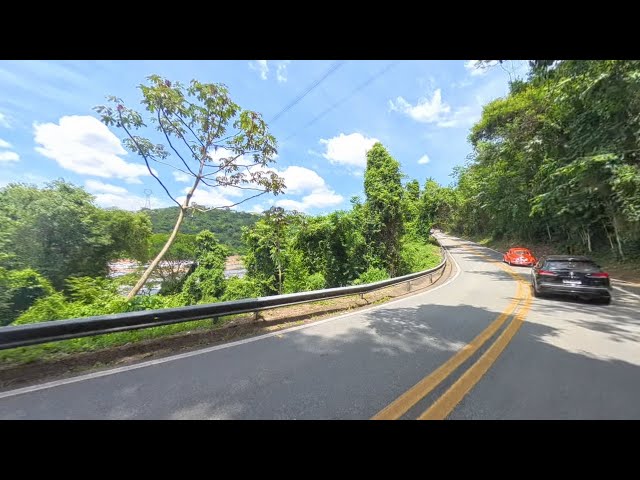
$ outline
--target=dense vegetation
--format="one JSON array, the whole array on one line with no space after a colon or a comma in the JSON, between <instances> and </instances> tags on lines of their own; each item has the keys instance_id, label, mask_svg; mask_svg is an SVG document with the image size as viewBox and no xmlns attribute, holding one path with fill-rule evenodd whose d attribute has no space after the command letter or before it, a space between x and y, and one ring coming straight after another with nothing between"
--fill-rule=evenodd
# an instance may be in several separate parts
<instances>
[{"instance_id":1,"label":"dense vegetation","mask_svg":"<svg viewBox=\"0 0 640 480\"><path fill-rule=\"evenodd\" d=\"M243 253L244 247L241 236L243 227L252 227L259 218L258 214L244 212L232 210L212 210L203 212L196 210L188 214L184 220L180 230L183 234L196 234L204 230L212 231L223 245L228 247L232 253ZM152 222L153 233L162 233L169 234L173 229L178 212L178 207L170 207L166 208L145 210Z\"/></svg>"},{"instance_id":2,"label":"dense vegetation","mask_svg":"<svg viewBox=\"0 0 640 480\"><path fill-rule=\"evenodd\" d=\"M0 235L4 254L0 259L0 310L4 323L22 324L85 316L188 305L318 289L370 282L429 268L440 262L438 247L430 239L428 226L423 223L425 198L416 180L403 185L400 165L379 142L368 152L365 176L365 199L352 198L352 209L318 216L312 216L275 207L261 215L251 216L255 223L241 227L240 234L246 254L244 260L248 274L243 278L224 278L225 261L230 251L212 231L205 229L196 234L178 233L156 271L163 284L158 295L139 295L129 300L122 295L122 289L138 279L135 273L112 280L105 277L108 260L124 256L147 261L166 245L169 233L152 233L148 210L135 213L97 208L92 197L81 188L62 182L55 182L43 189L24 185L10 185L0 190L1 214L11 226ZM31 235L32 240L20 242L20 235ZM52 268L53 262L59 262L61 269Z\"/></svg>"},{"instance_id":3,"label":"dense vegetation","mask_svg":"<svg viewBox=\"0 0 640 480\"><path fill-rule=\"evenodd\" d=\"M471 162L455 171L456 186L441 187L434 183L427 186L424 201L430 204L424 211L426 218L462 234L484 236L516 242L535 243L546 242L562 253L589 253L607 250L621 260L640 256L640 61L546 61L533 64L528 80L511 82L509 95L485 105L481 119L473 127L469 137L474 150Z\"/></svg>"},{"instance_id":4,"label":"dense vegetation","mask_svg":"<svg viewBox=\"0 0 640 480\"><path fill-rule=\"evenodd\" d=\"M81 188L62 181L55 181L41 189L29 185L11 184L0 190L0 223L4 226L0 232L0 325L10 323L40 297L54 294L55 290L61 290L67 288L69 279L77 277L102 277L107 274L109 260L122 256L144 260L148 254L147 240L151 232L151 225L147 216L140 213L100 209L94 204L92 196Z\"/></svg>"}]
</instances>

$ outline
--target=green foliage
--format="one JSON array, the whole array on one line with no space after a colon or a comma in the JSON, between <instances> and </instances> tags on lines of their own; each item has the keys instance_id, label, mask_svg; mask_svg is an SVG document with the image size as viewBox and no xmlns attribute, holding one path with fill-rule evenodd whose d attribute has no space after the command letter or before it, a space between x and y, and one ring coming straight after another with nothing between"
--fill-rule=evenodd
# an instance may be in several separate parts
<instances>
[{"instance_id":1,"label":"green foliage","mask_svg":"<svg viewBox=\"0 0 640 480\"><path fill-rule=\"evenodd\" d=\"M635 60L595 61L568 61L537 61L533 63L529 80L512 85L509 95L485 105L482 117L471 131L470 139L474 147L474 156L470 163L457 171L456 205L451 228L463 233L517 241L546 241L558 246L561 251L568 249L585 253L608 248L622 259L626 252L640 251L640 62Z\"/></svg>"},{"instance_id":2,"label":"green foliage","mask_svg":"<svg viewBox=\"0 0 640 480\"><path fill-rule=\"evenodd\" d=\"M292 293L322 289L326 283L324 276L321 272L310 274L305 262L303 252L294 250L289 252L287 265L284 276L284 293Z\"/></svg>"},{"instance_id":3,"label":"green foliage","mask_svg":"<svg viewBox=\"0 0 640 480\"><path fill-rule=\"evenodd\" d=\"M390 278L389 274L385 269L376 267L371 267L357 277L352 283L354 285L358 285L371 283L383 280Z\"/></svg>"},{"instance_id":4,"label":"green foliage","mask_svg":"<svg viewBox=\"0 0 640 480\"><path fill-rule=\"evenodd\" d=\"M427 244L407 238L402 242L401 255L401 273L402 275L426 270L435 267L441 262L440 249L439 247L430 243Z\"/></svg>"},{"instance_id":5,"label":"green foliage","mask_svg":"<svg viewBox=\"0 0 640 480\"><path fill-rule=\"evenodd\" d=\"M283 209L278 207L271 207L255 225L252 229L244 229L243 238L247 247L247 253L244 259L248 275L258 281L264 287L264 294L284 293L284 275L288 259L287 255L289 243L292 237L291 231L301 222L301 216L295 212L287 212Z\"/></svg>"},{"instance_id":6,"label":"green foliage","mask_svg":"<svg viewBox=\"0 0 640 480\"><path fill-rule=\"evenodd\" d=\"M54 292L51 283L35 271L31 269L15 270L11 271L4 268L0 267L0 326L10 324L23 312L33 305L35 301Z\"/></svg>"},{"instance_id":7,"label":"green foliage","mask_svg":"<svg viewBox=\"0 0 640 480\"><path fill-rule=\"evenodd\" d=\"M242 231L243 227L251 228L260 217L256 214L231 210L211 210L209 211L193 211L185 218L181 228L182 234L196 234L204 230L208 230L214 233L221 243L229 248L232 253L244 253L245 249L242 239ZM173 229L178 212L178 207L167 207L169 208L154 209L146 211L151 220L153 227L153 232L157 234L166 234L165 239Z\"/></svg>"},{"instance_id":8,"label":"green foliage","mask_svg":"<svg viewBox=\"0 0 640 480\"><path fill-rule=\"evenodd\" d=\"M208 231L202 231L196 237L196 250L197 266L184 282L182 291L183 297L188 304L215 302L223 295L225 287L225 281L224 274L226 257L228 256L228 249L218 242L214 234Z\"/></svg>"},{"instance_id":9,"label":"green foliage","mask_svg":"<svg viewBox=\"0 0 640 480\"><path fill-rule=\"evenodd\" d=\"M367 153L367 165L364 176L364 187L366 196L365 235L370 248L378 253L385 267L392 276L396 275L400 266L400 240L404 232L403 209L403 195L404 191L401 181L400 163L393 159L381 143L376 143Z\"/></svg>"},{"instance_id":10,"label":"green foliage","mask_svg":"<svg viewBox=\"0 0 640 480\"><path fill-rule=\"evenodd\" d=\"M150 232L149 221L145 215L115 210L102 210L94 205L92 196L79 187L63 181L55 181L40 189L29 185L12 184L0 189L0 218L4 218L2 241L7 264L15 269L32 268L51 281L58 290L63 287L65 279L72 276L98 276L106 274L108 261L122 254L139 258L146 252L146 242Z\"/></svg>"},{"instance_id":11,"label":"green foliage","mask_svg":"<svg viewBox=\"0 0 640 480\"><path fill-rule=\"evenodd\" d=\"M69 304L61 292L56 292L48 296L37 299L33 305L28 310L18 317L14 324L17 325L56 320L60 320L70 318L67 314Z\"/></svg>"},{"instance_id":12,"label":"green foliage","mask_svg":"<svg viewBox=\"0 0 640 480\"><path fill-rule=\"evenodd\" d=\"M262 292L262 288L256 280L249 278L244 278L232 277L226 280L226 287L221 300L226 301L237 300L251 298L257 298L261 296Z\"/></svg>"}]
</instances>

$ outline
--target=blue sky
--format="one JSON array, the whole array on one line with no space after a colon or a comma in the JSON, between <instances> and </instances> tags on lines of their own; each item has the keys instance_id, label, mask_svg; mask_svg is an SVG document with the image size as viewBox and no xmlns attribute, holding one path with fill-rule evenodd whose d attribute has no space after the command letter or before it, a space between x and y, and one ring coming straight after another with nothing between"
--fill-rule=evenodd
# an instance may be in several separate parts
<instances>
[{"instance_id":1,"label":"blue sky","mask_svg":"<svg viewBox=\"0 0 640 480\"><path fill-rule=\"evenodd\" d=\"M451 183L452 167L465 163L471 148L467 141L470 126L479 118L483 105L507 92L509 78L524 76L527 63L519 61L486 69L474 68L475 61L305 61L261 60L213 61L48 61L0 61L0 187L12 182L42 183L59 177L85 187L101 206L136 210L144 206L148 195L152 207L172 205L160 187L146 171L141 159L121 146L122 132L101 125L91 107L104 103L106 94L122 97L126 105L139 110L140 93L136 87L154 73L174 81L222 82L228 86L232 99L243 108L259 111L268 122L302 93L331 71L309 94L268 125L278 141L278 157L274 168L286 179L287 193L276 197L267 194L236 207L248 211L260 211L274 204L315 214L349 207L350 196L363 194L363 174L366 150L378 139L401 164L407 179L418 179L422 185L429 176L446 185ZM201 188L194 199L199 204L219 207L239 200L234 192ZM157 169L175 197L180 197L188 186L177 173L163 167Z\"/></svg>"}]
</instances>

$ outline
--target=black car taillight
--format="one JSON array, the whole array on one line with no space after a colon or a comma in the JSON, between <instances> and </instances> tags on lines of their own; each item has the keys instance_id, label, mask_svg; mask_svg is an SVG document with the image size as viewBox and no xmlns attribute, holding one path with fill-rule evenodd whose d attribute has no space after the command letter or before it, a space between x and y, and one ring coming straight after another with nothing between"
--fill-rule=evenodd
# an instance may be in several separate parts
<instances>
[{"instance_id":1,"label":"black car taillight","mask_svg":"<svg viewBox=\"0 0 640 480\"><path fill-rule=\"evenodd\" d=\"M596 272L598 273L594 273L588 274L589 277L594 278L609 278L609 274L605 272Z\"/></svg>"},{"instance_id":2,"label":"black car taillight","mask_svg":"<svg viewBox=\"0 0 640 480\"><path fill-rule=\"evenodd\" d=\"M557 276L554 272L546 270L539 270L538 274L544 276Z\"/></svg>"}]
</instances>

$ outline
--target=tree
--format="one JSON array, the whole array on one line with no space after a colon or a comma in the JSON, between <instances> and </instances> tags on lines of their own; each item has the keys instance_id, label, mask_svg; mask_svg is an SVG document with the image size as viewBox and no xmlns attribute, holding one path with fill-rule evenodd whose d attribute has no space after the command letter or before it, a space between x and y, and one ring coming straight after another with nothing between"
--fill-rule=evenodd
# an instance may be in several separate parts
<instances>
[{"instance_id":1,"label":"tree","mask_svg":"<svg viewBox=\"0 0 640 480\"><path fill-rule=\"evenodd\" d=\"M50 280L55 288L63 289L65 279L74 276L106 276L109 261L124 252L140 258L146 250L146 243L151 231L149 219L143 214L112 210L104 211L95 206L92 196L81 188L63 181L54 181L41 188L19 184L11 184L0 190L0 217L6 218L4 240L5 253L9 256L2 262L9 268L19 269L32 268Z\"/></svg>"},{"instance_id":2,"label":"tree","mask_svg":"<svg viewBox=\"0 0 640 480\"><path fill-rule=\"evenodd\" d=\"M182 287L182 283L190 267L196 262L197 256L197 235L179 233L169 249L163 258L163 262L158 266L156 271L158 275L162 280L161 294L178 292ZM149 254L150 259L156 257L166 243L168 238L169 234L165 233L151 235Z\"/></svg>"},{"instance_id":3,"label":"tree","mask_svg":"<svg viewBox=\"0 0 640 480\"><path fill-rule=\"evenodd\" d=\"M128 137L123 141L127 148L142 157L149 172L158 182L172 201L179 207L177 219L164 247L152 261L128 295L127 299L132 299L143 286L171 246L189 209L207 210L190 202L199 185L205 185L214 189L236 189L251 195L229 205L217 205L208 208L229 208L268 192L278 195L284 188L283 178L265 168L274 161L276 153L276 140L268 131L267 126L259 113L242 109L232 101L225 86L221 84L203 83L193 79L188 87L178 82L172 82L157 75L148 76L149 84L140 86L142 102L150 117L150 121L162 135L166 144L154 144L150 139L135 135L134 131L147 126L140 113L125 106L123 100L113 96L107 97L112 106L103 105L95 107L105 125L121 128ZM192 183L181 202L175 198L152 166L164 165L191 177ZM234 132L228 132L230 126Z\"/></svg>"},{"instance_id":4,"label":"tree","mask_svg":"<svg viewBox=\"0 0 640 480\"><path fill-rule=\"evenodd\" d=\"M219 243L214 234L208 231L203 231L196 236L196 244L197 266L193 272L186 279L183 286L183 293L187 298L190 303L198 303L204 301L212 302L217 300L223 295L225 287L224 280L225 261L228 254L228 249Z\"/></svg>"},{"instance_id":5,"label":"tree","mask_svg":"<svg viewBox=\"0 0 640 480\"><path fill-rule=\"evenodd\" d=\"M392 157L379 141L367 153L367 165L364 176L364 184L368 222L366 226L367 239L375 252L379 252L385 269L393 276L397 274L400 264L400 240L404 232L403 209L403 194L404 190L401 182L402 176L399 162Z\"/></svg>"},{"instance_id":6,"label":"tree","mask_svg":"<svg viewBox=\"0 0 640 480\"><path fill-rule=\"evenodd\" d=\"M258 221L252 229L244 229L243 238L247 247L247 253L245 259L248 275L260 282L266 293L284 293L284 272L286 268L288 241L292 237L289 233L289 226L293 223L298 221L300 217L297 212L288 212L280 207L271 207L264 215L262 219Z\"/></svg>"}]
</instances>

